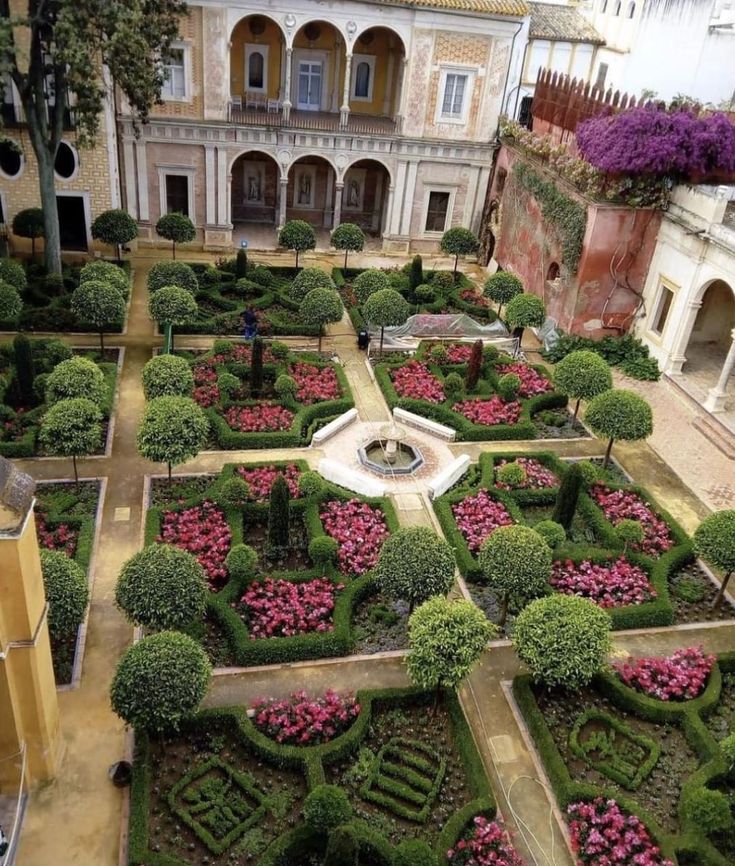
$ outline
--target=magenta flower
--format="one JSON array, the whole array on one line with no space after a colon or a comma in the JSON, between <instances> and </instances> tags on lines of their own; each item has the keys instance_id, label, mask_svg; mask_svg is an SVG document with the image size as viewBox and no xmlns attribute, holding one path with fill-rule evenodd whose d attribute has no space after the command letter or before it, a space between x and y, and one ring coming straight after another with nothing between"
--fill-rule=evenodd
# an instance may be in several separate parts
<instances>
[{"instance_id":1,"label":"magenta flower","mask_svg":"<svg viewBox=\"0 0 735 866\"><path fill-rule=\"evenodd\" d=\"M244 407L232 406L226 411L224 417L231 429L240 432L271 432L287 430L291 428L294 416L292 412L277 404L265 401L257 405Z\"/></svg>"},{"instance_id":2,"label":"magenta flower","mask_svg":"<svg viewBox=\"0 0 735 866\"><path fill-rule=\"evenodd\" d=\"M508 364L504 364L496 366L496 371L499 375L514 374L518 376L521 382L521 385L518 393L523 398L527 398L548 392L552 389L552 385L548 379L539 373L532 367L526 364L518 362Z\"/></svg>"},{"instance_id":3,"label":"magenta flower","mask_svg":"<svg viewBox=\"0 0 735 866\"><path fill-rule=\"evenodd\" d=\"M253 581L241 599L241 616L248 626L251 639L279 637L286 637L313 632L327 632L333 630L333 615L336 593L343 588L342 584L334 584L326 578L319 578L300 583L266 578L262 581Z\"/></svg>"},{"instance_id":4,"label":"magenta flower","mask_svg":"<svg viewBox=\"0 0 735 866\"><path fill-rule=\"evenodd\" d=\"M389 533L383 513L380 508L371 506L356 499L345 502L331 500L323 504L323 509L320 516L325 532L336 540L339 546L338 560L340 571L347 575L361 575L373 568L377 561L380 550Z\"/></svg>"},{"instance_id":5,"label":"magenta flower","mask_svg":"<svg viewBox=\"0 0 735 866\"><path fill-rule=\"evenodd\" d=\"M390 372L395 390L400 397L422 400L432 403L442 403L445 398L442 385L438 378L433 374L425 364L417 361L410 361Z\"/></svg>"},{"instance_id":6,"label":"magenta flower","mask_svg":"<svg viewBox=\"0 0 735 866\"><path fill-rule=\"evenodd\" d=\"M476 553L487 538L499 527L513 524L514 520L503 505L491 497L487 490L482 489L476 494L468 496L460 502L452 505L452 512L459 530L465 539L471 552Z\"/></svg>"},{"instance_id":7,"label":"magenta flower","mask_svg":"<svg viewBox=\"0 0 735 866\"><path fill-rule=\"evenodd\" d=\"M156 541L160 543L172 544L194 555L202 566L210 583L210 589L217 590L227 581L228 573L224 563L231 546L231 531L224 514L220 508L210 501L206 501L200 506L196 506L180 511L164 511L162 515L161 532Z\"/></svg>"},{"instance_id":8,"label":"magenta flower","mask_svg":"<svg viewBox=\"0 0 735 866\"><path fill-rule=\"evenodd\" d=\"M296 399L300 403L308 405L319 402L338 399L342 393L335 370L330 367L323 368L301 362L298 362L290 366L289 373L295 381L297 386Z\"/></svg>"},{"instance_id":9,"label":"magenta flower","mask_svg":"<svg viewBox=\"0 0 735 866\"><path fill-rule=\"evenodd\" d=\"M523 866L523 861L511 843L507 833L496 821L490 821L481 815L474 818L472 831L467 837L459 840L453 849L447 851L447 856L450 866Z\"/></svg>"},{"instance_id":10,"label":"magenta flower","mask_svg":"<svg viewBox=\"0 0 735 866\"><path fill-rule=\"evenodd\" d=\"M559 480L555 473L535 458L518 457L513 462L502 459L496 464L495 471L497 477L497 470L510 462L520 465L525 471L526 477L523 482L513 487L496 479L495 484L498 488L509 490L514 489L544 489L553 488L559 486Z\"/></svg>"},{"instance_id":11,"label":"magenta flower","mask_svg":"<svg viewBox=\"0 0 735 866\"><path fill-rule=\"evenodd\" d=\"M288 699L265 698L256 700L252 706L254 711L253 722L261 732L280 743L308 746L329 742L349 728L362 709L352 694L342 696L328 688L323 697L309 699L305 691L294 692Z\"/></svg>"},{"instance_id":12,"label":"magenta flower","mask_svg":"<svg viewBox=\"0 0 735 866\"><path fill-rule=\"evenodd\" d=\"M644 570L628 562L623 556L613 562L601 564L586 561L576 564L570 560L563 562L557 561L553 563L550 583L557 591L569 595L575 595L590 599L600 607L605 608L642 604L655 598L657 594Z\"/></svg>"},{"instance_id":13,"label":"magenta flower","mask_svg":"<svg viewBox=\"0 0 735 866\"><path fill-rule=\"evenodd\" d=\"M238 466L236 471L248 484L250 488L250 501L263 502L269 498L271 487L278 475L282 474L286 480L291 498L299 498L298 481L301 472L294 463L280 468L274 465L256 467Z\"/></svg>"},{"instance_id":14,"label":"magenta flower","mask_svg":"<svg viewBox=\"0 0 735 866\"><path fill-rule=\"evenodd\" d=\"M641 522L644 533L643 544L632 544L630 548L656 558L671 548L674 544L668 525L652 509L649 503L645 502L633 491L611 490L601 484L595 484L590 491L592 498L602 509L606 518L615 526L626 518Z\"/></svg>"},{"instance_id":15,"label":"magenta flower","mask_svg":"<svg viewBox=\"0 0 735 866\"><path fill-rule=\"evenodd\" d=\"M683 701L696 698L703 692L716 659L714 655L704 655L702 647L690 647L676 650L671 657L643 657L615 664L614 669L623 682L641 692L663 701Z\"/></svg>"},{"instance_id":16,"label":"magenta flower","mask_svg":"<svg viewBox=\"0 0 735 866\"><path fill-rule=\"evenodd\" d=\"M514 424L518 421L521 410L520 403L515 401L506 403L497 394L487 399L472 399L459 402L453 405L453 411L461 414L473 423L488 426L493 426L499 424Z\"/></svg>"}]
</instances>

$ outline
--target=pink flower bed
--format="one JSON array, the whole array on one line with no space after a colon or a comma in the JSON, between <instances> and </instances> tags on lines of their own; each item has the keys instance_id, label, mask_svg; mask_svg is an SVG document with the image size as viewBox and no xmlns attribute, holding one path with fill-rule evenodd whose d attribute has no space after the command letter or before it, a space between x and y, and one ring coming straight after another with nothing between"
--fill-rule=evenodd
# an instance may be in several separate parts
<instances>
[{"instance_id":1,"label":"pink flower bed","mask_svg":"<svg viewBox=\"0 0 735 866\"><path fill-rule=\"evenodd\" d=\"M466 288L461 291L459 296L461 300L472 305L486 308L489 307L489 300L476 290L471 288Z\"/></svg>"},{"instance_id":2,"label":"pink flower bed","mask_svg":"<svg viewBox=\"0 0 735 866\"><path fill-rule=\"evenodd\" d=\"M195 386L192 396L196 403L203 408L208 408L218 403L221 396L219 389L216 384L202 384Z\"/></svg>"},{"instance_id":3,"label":"pink flower bed","mask_svg":"<svg viewBox=\"0 0 735 866\"><path fill-rule=\"evenodd\" d=\"M278 475L283 475L287 483L291 498L299 498L298 482L301 472L294 463L281 468L274 465L249 468L245 466L238 466L236 471L248 484L250 488L250 501L263 502L269 498L271 487Z\"/></svg>"},{"instance_id":4,"label":"pink flower bed","mask_svg":"<svg viewBox=\"0 0 735 866\"><path fill-rule=\"evenodd\" d=\"M446 853L451 866L523 866L522 860L511 844L507 834L499 824L482 816L477 816L474 820L474 827L469 836L458 841L453 849Z\"/></svg>"},{"instance_id":5,"label":"pink flower bed","mask_svg":"<svg viewBox=\"0 0 735 866\"><path fill-rule=\"evenodd\" d=\"M221 509L208 500L201 505L179 511L164 511L162 516L161 533L155 541L174 545L194 555L202 566L213 589L220 588L227 579L228 575L224 562L231 545L231 531L224 514Z\"/></svg>"},{"instance_id":6,"label":"pink flower bed","mask_svg":"<svg viewBox=\"0 0 735 866\"><path fill-rule=\"evenodd\" d=\"M339 545L338 561L340 570L343 574L361 575L373 568L377 561L380 549L389 534L384 515L380 508L353 499L346 502L331 500L324 504L320 517L326 533L337 541Z\"/></svg>"},{"instance_id":7,"label":"pink flower bed","mask_svg":"<svg viewBox=\"0 0 735 866\"><path fill-rule=\"evenodd\" d=\"M564 562L553 562L551 584L560 593L588 598L600 607L605 608L642 604L655 598L657 594L650 582L648 575L641 568L630 563L623 556L610 564L597 564L586 560L578 564L568 560Z\"/></svg>"},{"instance_id":8,"label":"pink flower bed","mask_svg":"<svg viewBox=\"0 0 735 866\"><path fill-rule=\"evenodd\" d=\"M572 847L577 855L580 866L673 866L670 860L664 859L659 849L654 843L646 827L637 816L624 814L614 799L597 798L590 802L579 802L569 805L567 809Z\"/></svg>"},{"instance_id":9,"label":"pink flower bed","mask_svg":"<svg viewBox=\"0 0 735 866\"><path fill-rule=\"evenodd\" d=\"M256 700L253 704L255 726L264 734L279 743L310 746L328 742L348 729L361 710L360 705L352 695L341 696L329 688L323 696L315 699L309 699L305 691L294 692L288 699L267 698Z\"/></svg>"},{"instance_id":10,"label":"pink flower bed","mask_svg":"<svg viewBox=\"0 0 735 866\"><path fill-rule=\"evenodd\" d=\"M615 671L625 684L645 694L663 701L686 701L697 697L704 691L712 668L716 660L714 655L704 655L702 647L690 647L677 650L670 657L644 657L635 659L629 662L621 662L614 665Z\"/></svg>"},{"instance_id":11,"label":"pink flower bed","mask_svg":"<svg viewBox=\"0 0 735 866\"><path fill-rule=\"evenodd\" d=\"M290 429L295 414L277 404L269 402L264 402L257 405L241 407L237 406L230 407L225 413L224 417L231 429L240 432L270 432L281 431Z\"/></svg>"},{"instance_id":12,"label":"pink flower bed","mask_svg":"<svg viewBox=\"0 0 735 866\"><path fill-rule=\"evenodd\" d=\"M514 461L500 460L496 465L496 478L498 469L509 463L514 463L521 466L526 471L526 480L514 487L496 480L496 486L502 489L545 489L557 487L560 482L556 474L539 461L533 458L518 457Z\"/></svg>"},{"instance_id":13,"label":"pink flower bed","mask_svg":"<svg viewBox=\"0 0 735 866\"><path fill-rule=\"evenodd\" d=\"M521 382L519 394L523 399L545 393L553 389L549 380L544 376L539 373L532 367L523 363L512 363L495 366L496 371L499 376L507 374L514 374L518 376Z\"/></svg>"},{"instance_id":14,"label":"pink flower bed","mask_svg":"<svg viewBox=\"0 0 735 866\"><path fill-rule=\"evenodd\" d=\"M465 539L471 552L476 553L484 541L499 527L513 524L514 520L503 505L491 497L486 490L480 490L477 494L468 496L461 502L452 505L452 511L459 530Z\"/></svg>"},{"instance_id":15,"label":"pink flower bed","mask_svg":"<svg viewBox=\"0 0 735 866\"><path fill-rule=\"evenodd\" d=\"M247 609L243 613L243 619L248 623L251 639L281 637L287 637L312 632L327 632L333 630L333 615L336 593L344 585L334 583L323 577L300 583L266 578L265 580L252 582L241 599L241 604Z\"/></svg>"},{"instance_id":16,"label":"pink flower bed","mask_svg":"<svg viewBox=\"0 0 735 866\"><path fill-rule=\"evenodd\" d=\"M417 361L411 361L392 371L391 376L395 390L400 397L422 400L432 403L442 403L445 398L441 382L431 372L425 364Z\"/></svg>"},{"instance_id":17,"label":"pink flower bed","mask_svg":"<svg viewBox=\"0 0 735 866\"><path fill-rule=\"evenodd\" d=\"M449 364L463 364L468 362L472 351L472 344L462 344L452 343L441 346L433 346L430 352L430 356L432 360L436 360L437 354L440 358L442 348Z\"/></svg>"},{"instance_id":18,"label":"pink flower bed","mask_svg":"<svg viewBox=\"0 0 735 866\"><path fill-rule=\"evenodd\" d=\"M493 426L499 424L514 424L518 421L521 410L520 403L515 401L506 403L498 395L494 395L488 399L473 399L460 402L453 405L452 409L474 423L487 426Z\"/></svg>"},{"instance_id":19,"label":"pink flower bed","mask_svg":"<svg viewBox=\"0 0 735 866\"><path fill-rule=\"evenodd\" d=\"M298 402L308 405L318 402L338 399L342 394L335 370L329 367L322 368L304 363L296 363L291 366L289 372L296 382L297 386L296 398Z\"/></svg>"},{"instance_id":20,"label":"pink flower bed","mask_svg":"<svg viewBox=\"0 0 735 866\"><path fill-rule=\"evenodd\" d=\"M45 549L63 553L69 558L73 558L75 554L79 535L78 530L71 528L67 523L62 523L53 528L48 527L46 521L47 515L40 511L35 511L36 532L39 545Z\"/></svg>"},{"instance_id":21,"label":"pink flower bed","mask_svg":"<svg viewBox=\"0 0 735 866\"><path fill-rule=\"evenodd\" d=\"M612 490L600 484L595 484L590 492L594 500L603 511L606 518L615 526L626 518L641 522L644 533L643 544L631 544L631 549L642 552L653 557L658 557L671 548L674 542L667 524L651 509L650 505L632 491Z\"/></svg>"}]
</instances>

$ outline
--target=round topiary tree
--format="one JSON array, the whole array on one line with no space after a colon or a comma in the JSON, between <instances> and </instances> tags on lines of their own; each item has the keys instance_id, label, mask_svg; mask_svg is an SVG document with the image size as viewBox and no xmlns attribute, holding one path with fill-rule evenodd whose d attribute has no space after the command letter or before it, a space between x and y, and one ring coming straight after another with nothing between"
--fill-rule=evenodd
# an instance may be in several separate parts
<instances>
[{"instance_id":1,"label":"round topiary tree","mask_svg":"<svg viewBox=\"0 0 735 866\"><path fill-rule=\"evenodd\" d=\"M298 489L299 495L303 497L316 496L320 496L324 490L324 482L321 476L315 471L310 470L302 473L298 479Z\"/></svg>"},{"instance_id":2,"label":"round topiary tree","mask_svg":"<svg viewBox=\"0 0 735 866\"><path fill-rule=\"evenodd\" d=\"M690 791L683 797L682 812L686 821L700 833L706 836L731 830L734 824L730 803L726 795L720 790L714 790L703 787L698 787Z\"/></svg>"},{"instance_id":3,"label":"round topiary tree","mask_svg":"<svg viewBox=\"0 0 735 866\"><path fill-rule=\"evenodd\" d=\"M308 551L310 557L314 563L323 566L336 562L339 551L339 546L336 540L330 536L324 535L316 536L309 544Z\"/></svg>"},{"instance_id":4,"label":"round topiary tree","mask_svg":"<svg viewBox=\"0 0 735 866\"><path fill-rule=\"evenodd\" d=\"M297 391L297 383L293 377L285 373L278 376L274 383L274 390L279 399L284 400L293 400L294 397Z\"/></svg>"},{"instance_id":5,"label":"round topiary tree","mask_svg":"<svg viewBox=\"0 0 735 866\"><path fill-rule=\"evenodd\" d=\"M147 362L143 369L142 379L145 398L149 400L164 396L172 396L191 397L194 385L193 373L189 364L184 358L169 354L164 354L156 356Z\"/></svg>"},{"instance_id":6,"label":"round topiary tree","mask_svg":"<svg viewBox=\"0 0 735 866\"><path fill-rule=\"evenodd\" d=\"M609 614L589 600L575 596L555 594L531 602L517 617L514 625L513 644L519 656L528 666L535 680L548 686L576 690L588 684L594 676L604 668L611 645L610 635L611 621Z\"/></svg>"},{"instance_id":7,"label":"round topiary tree","mask_svg":"<svg viewBox=\"0 0 735 866\"><path fill-rule=\"evenodd\" d=\"M379 587L387 596L409 602L409 610L434 595L445 595L451 587L454 580L455 562L452 548L428 527L408 527L400 529L388 537L382 546L374 574Z\"/></svg>"},{"instance_id":8,"label":"round topiary tree","mask_svg":"<svg viewBox=\"0 0 735 866\"><path fill-rule=\"evenodd\" d=\"M622 519L615 527L615 533L619 539L623 542L624 547L623 554L627 553L629 546L640 545L643 541L645 536L643 527L639 520L628 519Z\"/></svg>"},{"instance_id":9,"label":"round topiary tree","mask_svg":"<svg viewBox=\"0 0 735 866\"><path fill-rule=\"evenodd\" d=\"M338 250L344 250L345 255L344 260L344 269L347 269L348 255L349 251L359 252L364 249L365 236L362 230L358 225L351 223L342 223L332 232L331 239L331 243L334 248Z\"/></svg>"},{"instance_id":10,"label":"round topiary tree","mask_svg":"<svg viewBox=\"0 0 735 866\"><path fill-rule=\"evenodd\" d=\"M379 353L382 358L385 327L391 327L401 325L405 323L410 313L409 303L395 289L382 289L370 295L364 305L363 310L365 317L371 324L380 327L381 331Z\"/></svg>"},{"instance_id":11,"label":"round topiary tree","mask_svg":"<svg viewBox=\"0 0 735 866\"><path fill-rule=\"evenodd\" d=\"M443 235L440 242L440 247L443 252L454 256L453 279L455 283L458 264L458 259L460 255L469 255L477 252L479 245L479 240L475 234L467 228L459 227L454 227L446 231Z\"/></svg>"},{"instance_id":12,"label":"round topiary tree","mask_svg":"<svg viewBox=\"0 0 735 866\"><path fill-rule=\"evenodd\" d=\"M448 400L457 400L464 391L465 383L461 376L457 372L452 372L444 379L444 392Z\"/></svg>"},{"instance_id":13,"label":"round topiary tree","mask_svg":"<svg viewBox=\"0 0 735 866\"><path fill-rule=\"evenodd\" d=\"M206 574L194 555L171 544L151 544L134 555L123 565L116 587L116 602L132 623L155 631L180 630L202 620L208 592Z\"/></svg>"},{"instance_id":14,"label":"round topiary tree","mask_svg":"<svg viewBox=\"0 0 735 866\"><path fill-rule=\"evenodd\" d=\"M435 690L435 709L438 705L442 687L456 690L478 661L489 640L496 636L497 629L474 603L464 600L450 601L440 596L436 596L426 601L414 611L409 620L409 650L406 660L408 675L415 684L422 688Z\"/></svg>"},{"instance_id":15,"label":"round topiary tree","mask_svg":"<svg viewBox=\"0 0 735 866\"><path fill-rule=\"evenodd\" d=\"M0 282L8 283L15 288L19 292L23 292L27 287L27 280L25 271L23 267L18 261L8 258L0 258Z\"/></svg>"},{"instance_id":16,"label":"round topiary tree","mask_svg":"<svg viewBox=\"0 0 735 866\"><path fill-rule=\"evenodd\" d=\"M84 618L89 598L89 590L85 572L78 563L61 552L41 549L40 554L41 567L48 609L48 624L51 637L57 640L61 640L73 637Z\"/></svg>"},{"instance_id":17,"label":"round topiary tree","mask_svg":"<svg viewBox=\"0 0 735 866\"><path fill-rule=\"evenodd\" d=\"M725 573L718 593L713 604L716 609L721 605L729 581L735 569L735 510L724 510L712 514L705 518L695 531L693 538L695 551L698 556L720 569Z\"/></svg>"},{"instance_id":18,"label":"round topiary tree","mask_svg":"<svg viewBox=\"0 0 735 866\"><path fill-rule=\"evenodd\" d=\"M36 260L36 240L45 236L44 216L42 208L28 208L18 212L13 219L12 224L12 232L17 236L31 240L32 248L32 262Z\"/></svg>"},{"instance_id":19,"label":"round topiary tree","mask_svg":"<svg viewBox=\"0 0 735 866\"><path fill-rule=\"evenodd\" d=\"M504 463L496 469L496 480L502 484L515 488L521 486L527 479L527 473L523 465L515 461Z\"/></svg>"},{"instance_id":20,"label":"round topiary tree","mask_svg":"<svg viewBox=\"0 0 735 866\"><path fill-rule=\"evenodd\" d=\"M222 483L218 492L215 497L217 504L224 508L242 508L249 499L251 491L248 483L239 475L235 474Z\"/></svg>"},{"instance_id":21,"label":"round topiary tree","mask_svg":"<svg viewBox=\"0 0 735 866\"><path fill-rule=\"evenodd\" d=\"M518 338L518 345L521 346L524 330L528 327L541 327L545 321L546 313L544 302L533 294L524 293L518 294L509 301L506 308L506 323L513 331L514 336Z\"/></svg>"},{"instance_id":22,"label":"round topiary tree","mask_svg":"<svg viewBox=\"0 0 735 866\"><path fill-rule=\"evenodd\" d=\"M303 268L296 276L291 284L288 291L291 298L300 303L312 289L318 288L335 289L335 284L329 275L318 267Z\"/></svg>"},{"instance_id":23,"label":"round topiary tree","mask_svg":"<svg viewBox=\"0 0 735 866\"><path fill-rule=\"evenodd\" d=\"M88 455L101 447L102 443L101 413L98 405L89 399L79 398L62 400L50 407L42 419L39 434L39 441L46 452L54 456L63 456L72 457L75 481L78 485L77 457Z\"/></svg>"},{"instance_id":24,"label":"round topiary tree","mask_svg":"<svg viewBox=\"0 0 735 866\"><path fill-rule=\"evenodd\" d=\"M524 290L523 283L517 275L508 271L498 271L486 280L483 287L483 294L492 301L498 304L498 316L501 315L503 305L508 303L517 295L522 294Z\"/></svg>"},{"instance_id":25,"label":"round topiary tree","mask_svg":"<svg viewBox=\"0 0 735 866\"><path fill-rule=\"evenodd\" d=\"M193 241L196 236L196 231L193 223L189 217L182 213L175 212L166 214L159 218L156 224L156 231L159 236L172 242L172 257L175 261L176 248L176 244L187 243Z\"/></svg>"},{"instance_id":26,"label":"round topiary tree","mask_svg":"<svg viewBox=\"0 0 735 866\"><path fill-rule=\"evenodd\" d=\"M130 283L129 278L125 272L118 266L110 262L104 261L94 261L86 263L81 269L79 277L80 283L91 281L98 281L113 285L120 293L123 298L127 299L130 289Z\"/></svg>"},{"instance_id":27,"label":"round topiary tree","mask_svg":"<svg viewBox=\"0 0 735 866\"><path fill-rule=\"evenodd\" d=\"M93 238L116 248L117 260L122 261L122 252L121 247L135 240L138 235L138 227L136 221L127 211L120 209L110 209L100 214L92 223L91 232Z\"/></svg>"},{"instance_id":28,"label":"round topiary tree","mask_svg":"<svg viewBox=\"0 0 735 866\"><path fill-rule=\"evenodd\" d=\"M149 297L149 314L152 320L161 324L172 327L184 325L192 320L198 311L198 306L192 294L185 289L177 286L164 286ZM174 336L172 330L170 346L172 354L174 350Z\"/></svg>"},{"instance_id":29,"label":"round topiary tree","mask_svg":"<svg viewBox=\"0 0 735 866\"><path fill-rule=\"evenodd\" d=\"M560 360L555 367L553 377L555 389L561 393L576 399L576 403L573 416L576 421L581 399L590 400L599 394L612 388L612 376L610 368L606 361L596 352L588 350L578 350L570 353Z\"/></svg>"},{"instance_id":30,"label":"round topiary tree","mask_svg":"<svg viewBox=\"0 0 735 866\"><path fill-rule=\"evenodd\" d=\"M56 365L46 380L46 402L50 405L66 399L81 397L87 398L99 406L103 401L105 394L105 385L104 376L99 366L90 359L82 356L75 356Z\"/></svg>"},{"instance_id":31,"label":"round topiary tree","mask_svg":"<svg viewBox=\"0 0 735 866\"><path fill-rule=\"evenodd\" d=\"M434 862L435 856L430 846L425 841L418 839L406 839L399 844L395 852L395 862L394 866L425 866Z\"/></svg>"},{"instance_id":32,"label":"round topiary tree","mask_svg":"<svg viewBox=\"0 0 735 866\"><path fill-rule=\"evenodd\" d=\"M168 479L170 484L172 467L196 456L205 444L209 433L209 423L203 411L192 398L174 396L163 396L151 400L146 406L137 436L137 445L139 453L148 460L166 463L168 468Z\"/></svg>"},{"instance_id":33,"label":"round topiary tree","mask_svg":"<svg viewBox=\"0 0 735 866\"><path fill-rule=\"evenodd\" d=\"M190 291L193 295L197 293L199 287L196 275L192 268L183 262L167 261L159 261L152 266L148 274L147 283L148 292L152 294L165 286L178 286Z\"/></svg>"},{"instance_id":34,"label":"round topiary tree","mask_svg":"<svg viewBox=\"0 0 735 866\"><path fill-rule=\"evenodd\" d=\"M99 332L100 346L100 352L104 356L104 330L122 325L125 315L125 302L119 291L112 284L101 281L90 280L82 283L72 293L70 305L73 313L81 323L92 325Z\"/></svg>"},{"instance_id":35,"label":"round topiary tree","mask_svg":"<svg viewBox=\"0 0 735 866\"><path fill-rule=\"evenodd\" d=\"M295 267L299 267L299 253L316 248L316 236L313 227L305 221L301 220L289 220L280 231L278 237L278 243L281 247L295 251Z\"/></svg>"},{"instance_id":36,"label":"round topiary tree","mask_svg":"<svg viewBox=\"0 0 735 866\"><path fill-rule=\"evenodd\" d=\"M498 527L482 544L478 557L478 563L485 579L501 597L500 626L505 626L509 600L512 595L527 600L543 594L548 587L552 571L552 554L548 543L534 530L521 524Z\"/></svg>"},{"instance_id":37,"label":"round topiary tree","mask_svg":"<svg viewBox=\"0 0 735 866\"><path fill-rule=\"evenodd\" d=\"M364 304L372 294L378 291L391 288L388 277L382 270L372 268L363 271L355 277L352 286L355 296L360 304Z\"/></svg>"},{"instance_id":38,"label":"round topiary tree","mask_svg":"<svg viewBox=\"0 0 735 866\"><path fill-rule=\"evenodd\" d=\"M113 711L126 723L138 731L161 735L168 730L176 730L182 718L196 711L206 693L211 673L211 665L203 648L188 635L173 631L165 631L145 638L129 648L119 663L111 685L111 702Z\"/></svg>"},{"instance_id":39,"label":"round topiary tree","mask_svg":"<svg viewBox=\"0 0 735 866\"><path fill-rule=\"evenodd\" d=\"M0 321L7 322L13 321L19 316L23 308L23 303L21 297L17 288L8 282L0 281Z\"/></svg>"},{"instance_id":40,"label":"round topiary tree","mask_svg":"<svg viewBox=\"0 0 735 866\"><path fill-rule=\"evenodd\" d=\"M614 440L635 441L647 438L653 431L653 419L650 405L642 398L633 392L623 389L610 389L599 394L590 401L585 417L587 423L598 437L608 437L609 439L602 467L607 468Z\"/></svg>"},{"instance_id":41,"label":"round topiary tree","mask_svg":"<svg viewBox=\"0 0 735 866\"><path fill-rule=\"evenodd\" d=\"M305 799L303 808L304 820L308 826L319 833L328 834L338 826L347 822L352 816L353 811L346 791L342 788L335 785L321 784L314 787Z\"/></svg>"},{"instance_id":42,"label":"round topiary tree","mask_svg":"<svg viewBox=\"0 0 735 866\"><path fill-rule=\"evenodd\" d=\"M496 388L498 394L504 402L514 402L517 398L522 384L520 377L514 373L508 373L499 377Z\"/></svg>"},{"instance_id":43,"label":"round topiary tree","mask_svg":"<svg viewBox=\"0 0 735 866\"><path fill-rule=\"evenodd\" d=\"M535 532L541 536L552 550L563 544L566 539L566 531L562 525L550 519L542 520L535 524L533 528Z\"/></svg>"},{"instance_id":44,"label":"round topiary tree","mask_svg":"<svg viewBox=\"0 0 735 866\"><path fill-rule=\"evenodd\" d=\"M244 544L236 544L232 546L225 559L225 563L229 576L237 580L241 580L250 577L254 574L258 561L258 554L251 546Z\"/></svg>"},{"instance_id":45,"label":"round topiary tree","mask_svg":"<svg viewBox=\"0 0 735 866\"><path fill-rule=\"evenodd\" d=\"M315 288L308 293L302 302L299 309L299 314L304 323L319 327L318 344L318 352L321 353L322 342L324 326L329 323L339 322L342 318L343 308L339 294L334 289L320 288Z\"/></svg>"}]
</instances>

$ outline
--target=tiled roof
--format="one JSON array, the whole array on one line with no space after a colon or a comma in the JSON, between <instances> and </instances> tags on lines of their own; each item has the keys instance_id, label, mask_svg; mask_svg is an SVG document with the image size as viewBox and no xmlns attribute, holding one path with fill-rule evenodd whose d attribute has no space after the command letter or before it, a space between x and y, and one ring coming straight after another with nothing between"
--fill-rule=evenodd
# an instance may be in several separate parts
<instances>
[{"instance_id":1,"label":"tiled roof","mask_svg":"<svg viewBox=\"0 0 735 866\"><path fill-rule=\"evenodd\" d=\"M569 6L546 3L531 2L528 4L530 11L530 29L529 38L534 39L543 39L555 41L578 42L584 42L596 44L604 44L604 39L577 9Z\"/></svg>"},{"instance_id":2,"label":"tiled roof","mask_svg":"<svg viewBox=\"0 0 735 866\"><path fill-rule=\"evenodd\" d=\"M468 11L480 14L516 17L525 17L528 13L530 4L523 0L377 0L377 2L386 5L394 5L421 8L432 8L445 9L449 11Z\"/></svg>"}]
</instances>

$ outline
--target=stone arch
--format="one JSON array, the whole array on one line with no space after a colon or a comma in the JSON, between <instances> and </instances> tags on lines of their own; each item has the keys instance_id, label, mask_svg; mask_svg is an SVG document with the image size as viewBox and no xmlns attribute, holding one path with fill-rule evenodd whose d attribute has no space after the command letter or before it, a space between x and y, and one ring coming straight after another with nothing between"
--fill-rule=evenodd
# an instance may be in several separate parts
<instances>
[{"instance_id":1,"label":"stone arch","mask_svg":"<svg viewBox=\"0 0 735 866\"><path fill-rule=\"evenodd\" d=\"M370 161L381 164L387 173L390 183L393 184L394 180L394 176L395 166L388 163L383 157L374 155L368 156L357 156L346 165L343 171L343 176L353 166L357 163L365 161Z\"/></svg>"},{"instance_id":2,"label":"stone arch","mask_svg":"<svg viewBox=\"0 0 735 866\"><path fill-rule=\"evenodd\" d=\"M309 17L299 22L293 29L290 42L289 47L295 46L296 40L305 28L310 25L329 25L340 37L345 47L349 42L349 37L346 31L340 23L335 21L331 21L317 16L318 17Z\"/></svg>"},{"instance_id":3,"label":"stone arch","mask_svg":"<svg viewBox=\"0 0 735 866\"><path fill-rule=\"evenodd\" d=\"M276 225L278 220L280 185L280 167L274 155L265 150L245 149L238 153L231 163L230 168L231 182L230 187L231 217L233 224L242 223L252 223Z\"/></svg>"},{"instance_id":4,"label":"stone arch","mask_svg":"<svg viewBox=\"0 0 735 866\"><path fill-rule=\"evenodd\" d=\"M402 50L405 56L407 56L407 41L404 35L393 26L384 24L379 24L375 25L370 25L364 28L359 32L355 34L352 44L352 50L355 51L355 47L366 33L371 30L378 29L382 29L389 32L400 40Z\"/></svg>"},{"instance_id":5,"label":"stone arch","mask_svg":"<svg viewBox=\"0 0 735 866\"><path fill-rule=\"evenodd\" d=\"M283 61L283 48L287 43L287 35L278 21L272 16L258 11L242 16L231 30L229 45L229 91L234 100L234 110L253 109L265 111L269 100L277 103L283 100L285 71Z\"/></svg>"},{"instance_id":6,"label":"stone arch","mask_svg":"<svg viewBox=\"0 0 735 866\"><path fill-rule=\"evenodd\" d=\"M288 181L285 185L286 203L286 220L301 219L318 228L332 229L337 188L336 181L338 172L332 160L324 155L308 153L300 155L289 164L287 175Z\"/></svg>"},{"instance_id":7,"label":"stone arch","mask_svg":"<svg viewBox=\"0 0 735 866\"><path fill-rule=\"evenodd\" d=\"M357 223L367 234L374 236L382 236L389 217L388 211L392 181L392 172L383 160L364 156L351 161L346 168L342 177L342 185L340 201L340 221Z\"/></svg>"},{"instance_id":8,"label":"stone arch","mask_svg":"<svg viewBox=\"0 0 735 866\"><path fill-rule=\"evenodd\" d=\"M259 17L267 19L278 28L285 42L287 41L288 37L287 32L277 18L269 14L259 11L255 12L250 12L240 17L236 23L234 24L230 33L229 41L231 44L235 32L242 23L249 18Z\"/></svg>"}]
</instances>

